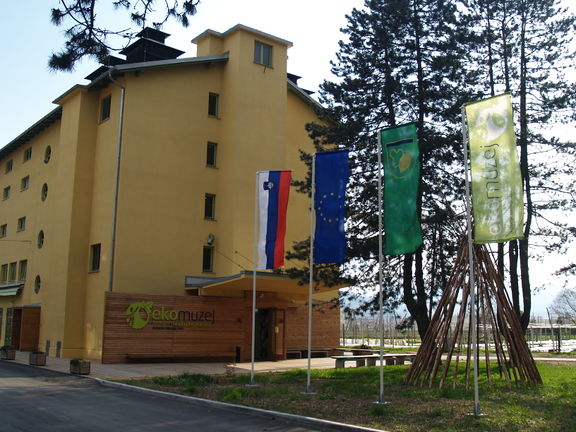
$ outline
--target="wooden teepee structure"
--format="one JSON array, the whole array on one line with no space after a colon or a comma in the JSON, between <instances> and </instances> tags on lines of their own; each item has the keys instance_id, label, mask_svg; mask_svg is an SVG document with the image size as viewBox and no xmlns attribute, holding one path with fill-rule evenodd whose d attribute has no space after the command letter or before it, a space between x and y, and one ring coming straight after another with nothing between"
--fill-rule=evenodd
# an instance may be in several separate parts
<instances>
[{"instance_id":1,"label":"wooden teepee structure","mask_svg":"<svg viewBox=\"0 0 576 432\"><path fill-rule=\"evenodd\" d=\"M470 285L468 279L469 269L468 248L465 239L460 247L453 271L435 312L423 341L406 379L409 384L434 386L437 380L439 388L443 388L451 379L454 389L458 384L458 374L465 366L465 383L466 389L470 388L473 346L471 320L467 318L471 302ZM477 291L475 306L477 317L476 324L479 362L484 359L486 363L485 371L488 381L492 382L491 366L495 360L498 364L499 374L504 377L509 387L512 381L541 384L541 378L524 337L519 320L512 307L507 293L486 246L475 244L473 248L473 260Z\"/></svg>"}]
</instances>

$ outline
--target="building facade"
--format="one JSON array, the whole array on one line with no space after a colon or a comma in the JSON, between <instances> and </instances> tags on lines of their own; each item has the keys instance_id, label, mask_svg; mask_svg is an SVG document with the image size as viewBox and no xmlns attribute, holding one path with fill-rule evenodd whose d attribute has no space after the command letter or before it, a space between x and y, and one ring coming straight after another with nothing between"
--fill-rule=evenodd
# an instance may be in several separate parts
<instances>
[{"instance_id":1,"label":"building facade","mask_svg":"<svg viewBox=\"0 0 576 432\"><path fill-rule=\"evenodd\" d=\"M287 52L290 42L239 24L224 33L209 30L196 37L197 57L179 58L182 52L164 44L167 34L149 28L142 31L138 40L121 52L126 59L114 58L87 77L89 84L75 86L55 100L58 107L0 150L0 176L3 195L0 204L0 339L24 351L39 348L54 356L92 358L115 363L148 356L250 359L251 304L255 183L255 173L260 170L293 170L293 178L305 179L306 168L299 158L299 149L314 151L304 125L317 119L312 98L297 85L297 77L287 74ZM265 272L257 277L259 358L285 359L287 352L306 348L306 289L282 274ZM314 347L335 348L338 343L339 313L329 302L338 296L337 288L315 287ZM309 237L309 197L291 190L285 246Z\"/></svg>"}]
</instances>

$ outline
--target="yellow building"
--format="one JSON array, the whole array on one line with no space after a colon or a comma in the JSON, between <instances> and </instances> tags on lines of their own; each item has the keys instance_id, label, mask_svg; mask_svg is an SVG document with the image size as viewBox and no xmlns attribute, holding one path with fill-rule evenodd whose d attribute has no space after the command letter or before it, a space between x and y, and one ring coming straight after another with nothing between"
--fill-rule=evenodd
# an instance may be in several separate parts
<instances>
[{"instance_id":1,"label":"yellow building","mask_svg":"<svg viewBox=\"0 0 576 432\"><path fill-rule=\"evenodd\" d=\"M75 86L55 100L58 107L0 150L0 185L3 195L0 204L0 339L22 350L42 349L52 356L90 358L116 362L161 357L234 358L246 361L250 356L251 301L255 172L259 170L293 170L293 178L304 179L306 167L299 159L299 148L312 152L312 144L303 126L316 118L313 99L296 84L297 77L287 74L288 41L238 24L224 33L208 30L194 39L198 57L179 59L182 52L163 44L167 34L153 29L142 30L138 40L121 52L127 59L110 58L110 66L103 66L87 77L89 84ZM306 290L282 275L264 274L258 278L257 358L280 358L305 348ZM286 248L309 235L309 198L292 190L288 212ZM318 307L313 345L320 350L338 345L338 310ZM314 297L320 304L337 296L337 290L319 289ZM131 316L135 305L145 305Z\"/></svg>"}]
</instances>

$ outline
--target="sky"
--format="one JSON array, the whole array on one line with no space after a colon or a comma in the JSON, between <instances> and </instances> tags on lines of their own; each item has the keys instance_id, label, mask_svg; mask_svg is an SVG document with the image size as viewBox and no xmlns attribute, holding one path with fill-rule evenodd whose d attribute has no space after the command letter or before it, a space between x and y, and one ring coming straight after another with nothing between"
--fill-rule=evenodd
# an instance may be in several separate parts
<instances>
[{"instance_id":1,"label":"sky","mask_svg":"<svg viewBox=\"0 0 576 432\"><path fill-rule=\"evenodd\" d=\"M340 31L346 24L346 16L354 7L362 8L364 0L202 0L198 7L198 13L190 19L190 26L186 29L173 22L163 27L163 31L172 35L166 40L167 44L187 52L182 57L195 56L195 46L189 41L207 29L223 32L237 24L243 24L292 42L294 46L288 50L288 72L301 76L299 86L315 91L324 79L330 79L330 61L335 59L339 41L343 36ZM50 9L59 5L57 0L22 0L10 2L3 6L0 16L0 38L3 57L0 69L0 148L7 144L57 106L51 102L76 84L88 84L83 78L99 66L94 60L83 60L72 73L50 71L47 65L49 55L63 46L62 28L57 28L50 23ZM534 302L534 313L542 315L546 313L545 307L549 304L559 290L559 284L537 293ZM550 273L547 267L534 262L534 286L545 285ZM127 22L123 14L102 9L101 14L116 28ZM576 13L576 0L565 0L565 4ZM102 4L112 3L110 0L102 0Z\"/></svg>"}]
</instances>

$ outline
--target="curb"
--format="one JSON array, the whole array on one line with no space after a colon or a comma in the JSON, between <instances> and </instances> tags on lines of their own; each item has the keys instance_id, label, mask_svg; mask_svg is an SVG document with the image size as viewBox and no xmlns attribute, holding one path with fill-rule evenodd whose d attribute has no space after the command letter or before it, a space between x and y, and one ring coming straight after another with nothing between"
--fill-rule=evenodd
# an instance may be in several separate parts
<instances>
[{"instance_id":1,"label":"curb","mask_svg":"<svg viewBox=\"0 0 576 432\"><path fill-rule=\"evenodd\" d=\"M134 386L127 384L114 382L94 377L86 377L96 381L102 386L122 389L130 391L142 393L179 401L209 408L219 409L262 417L274 420L278 419L296 423L303 426L310 427L324 431L361 432L387 432L381 429L376 429L337 422L310 417L251 407L204 399Z\"/></svg>"}]
</instances>

